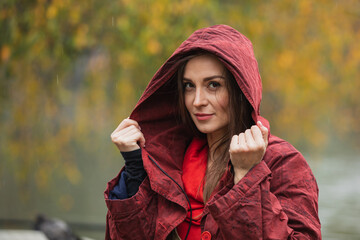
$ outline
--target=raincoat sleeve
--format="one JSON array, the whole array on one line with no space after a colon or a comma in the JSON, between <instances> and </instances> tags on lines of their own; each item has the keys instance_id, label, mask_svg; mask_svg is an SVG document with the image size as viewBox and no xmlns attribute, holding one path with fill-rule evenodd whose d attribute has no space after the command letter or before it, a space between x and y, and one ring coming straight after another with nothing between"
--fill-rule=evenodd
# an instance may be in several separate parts
<instances>
[{"instance_id":1,"label":"raincoat sleeve","mask_svg":"<svg viewBox=\"0 0 360 240\"><path fill-rule=\"evenodd\" d=\"M132 234L135 233L147 234L151 235L151 231L155 230L154 222L155 214L149 216L148 212L153 212L156 205L154 201L154 192L151 190L148 177L147 176L141 184L137 193L132 197L125 199L110 199L109 196L111 190L118 185L119 180L124 168L123 168L117 177L116 177L109 182L104 193L106 203L108 210L106 218L106 230L105 239L132 239ZM149 224L146 227L143 223L145 218ZM147 235L143 235L144 239L146 239Z\"/></svg>"},{"instance_id":2,"label":"raincoat sleeve","mask_svg":"<svg viewBox=\"0 0 360 240\"><path fill-rule=\"evenodd\" d=\"M210 200L208 208L211 216L218 226L217 233L213 233L219 236L219 239L236 239L240 236L245 239L321 239L320 223L318 216L318 189L316 181L308 165L302 155L289 144L285 144L281 147L269 147L263 159L271 159L266 161L262 161L257 165L242 179L235 185L226 187L221 190ZM207 226L205 224L204 229L206 230Z\"/></svg>"}]
</instances>

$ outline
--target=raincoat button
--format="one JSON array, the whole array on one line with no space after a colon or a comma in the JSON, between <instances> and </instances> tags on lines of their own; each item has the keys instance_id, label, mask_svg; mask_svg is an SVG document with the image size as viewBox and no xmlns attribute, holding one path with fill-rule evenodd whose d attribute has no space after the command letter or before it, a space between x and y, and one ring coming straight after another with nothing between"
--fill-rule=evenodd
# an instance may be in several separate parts
<instances>
[{"instance_id":1,"label":"raincoat button","mask_svg":"<svg viewBox=\"0 0 360 240\"><path fill-rule=\"evenodd\" d=\"M201 239L204 240L210 240L211 239L211 235L210 232L206 231L204 231L201 236Z\"/></svg>"}]
</instances>

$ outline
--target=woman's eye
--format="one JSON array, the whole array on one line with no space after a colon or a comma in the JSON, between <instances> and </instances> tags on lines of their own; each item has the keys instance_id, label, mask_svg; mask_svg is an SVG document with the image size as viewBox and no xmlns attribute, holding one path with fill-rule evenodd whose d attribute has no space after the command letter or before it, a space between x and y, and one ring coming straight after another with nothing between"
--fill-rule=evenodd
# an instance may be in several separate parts
<instances>
[{"instance_id":1,"label":"woman's eye","mask_svg":"<svg viewBox=\"0 0 360 240\"><path fill-rule=\"evenodd\" d=\"M193 85L193 84L189 83L191 82L186 82L184 84L183 83L184 89L188 89L194 86Z\"/></svg>"},{"instance_id":2,"label":"woman's eye","mask_svg":"<svg viewBox=\"0 0 360 240\"><path fill-rule=\"evenodd\" d=\"M216 82L210 82L209 85L210 88L216 88L220 86L220 83Z\"/></svg>"}]
</instances>

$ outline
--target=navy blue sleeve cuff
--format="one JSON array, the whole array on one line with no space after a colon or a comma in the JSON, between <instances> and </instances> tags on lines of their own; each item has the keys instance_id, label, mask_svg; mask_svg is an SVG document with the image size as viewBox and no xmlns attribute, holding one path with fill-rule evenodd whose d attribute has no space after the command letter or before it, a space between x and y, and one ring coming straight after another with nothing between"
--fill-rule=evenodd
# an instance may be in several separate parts
<instances>
[{"instance_id":1,"label":"navy blue sleeve cuff","mask_svg":"<svg viewBox=\"0 0 360 240\"><path fill-rule=\"evenodd\" d=\"M128 198L127 188L125 182L126 177L126 173L127 172L123 171L120 176L120 178L118 183L114 188L109 194L109 199L124 199Z\"/></svg>"}]
</instances>

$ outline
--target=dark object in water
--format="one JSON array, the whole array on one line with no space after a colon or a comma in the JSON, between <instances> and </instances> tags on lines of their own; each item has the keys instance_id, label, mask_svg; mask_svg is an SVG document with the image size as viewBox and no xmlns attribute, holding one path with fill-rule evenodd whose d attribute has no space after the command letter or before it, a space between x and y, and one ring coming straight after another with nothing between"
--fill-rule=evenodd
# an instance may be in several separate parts
<instances>
[{"instance_id":1,"label":"dark object in water","mask_svg":"<svg viewBox=\"0 0 360 240\"><path fill-rule=\"evenodd\" d=\"M81 240L81 238L75 235L70 228L67 223L59 219L54 219L56 218L50 219L43 215L38 215L36 220L35 222L34 229L43 232L49 240Z\"/></svg>"}]
</instances>

